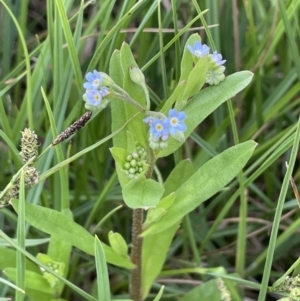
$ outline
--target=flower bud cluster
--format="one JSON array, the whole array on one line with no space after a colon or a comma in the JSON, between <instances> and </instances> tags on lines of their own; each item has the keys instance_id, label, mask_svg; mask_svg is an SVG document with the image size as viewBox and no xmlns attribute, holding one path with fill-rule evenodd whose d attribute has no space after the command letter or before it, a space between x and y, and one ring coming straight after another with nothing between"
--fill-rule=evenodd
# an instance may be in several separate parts
<instances>
[{"instance_id":1,"label":"flower bud cluster","mask_svg":"<svg viewBox=\"0 0 300 301\"><path fill-rule=\"evenodd\" d=\"M170 109L168 118L161 113L160 112L157 118L152 115L148 117L143 120L145 123L149 125L150 129L149 140L149 144L152 149L161 149L166 148L168 144L168 140L171 135L180 142L184 141L184 137L183 133L187 128L183 121L186 117L186 113L182 111L183 112L177 112L176 109Z\"/></svg>"},{"instance_id":2,"label":"flower bud cluster","mask_svg":"<svg viewBox=\"0 0 300 301\"><path fill-rule=\"evenodd\" d=\"M39 156L38 155L38 146L37 135L33 133L35 132L28 129L26 127L22 133L21 144L21 151L19 154L21 157L24 163L28 162L31 158Z\"/></svg>"},{"instance_id":3,"label":"flower bud cluster","mask_svg":"<svg viewBox=\"0 0 300 301\"><path fill-rule=\"evenodd\" d=\"M132 179L136 177L141 174L144 170L143 165L143 163L146 159L147 152L146 151L142 146L137 146L136 151L132 152L132 153L127 155L125 159L125 164L124 162L123 168L127 176Z\"/></svg>"},{"instance_id":4,"label":"flower bud cluster","mask_svg":"<svg viewBox=\"0 0 300 301\"><path fill-rule=\"evenodd\" d=\"M106 74L102 72L97 72L99 71L95 70L86 74L86 78L87 82L85 82L83 86L86 90L83 96L83 100L86 102L85 107L86 109L91 111L105 108L107 106L108 102L107 96L109 95L109 87L114 84L113 80Z\"/></svg>"},{"instance_id":5,"label":"flower bud cluster","mask_svg":"<svg viewBox=\"0 0 300 301\"><path fill-rule=\"evenodd\" d=\"M58 285L60 280L56 277L50 273L45 270L45 269L41 267L40 269L43 275L43 276L48 282L52 288L56 291L56 289ZM49 261L44 264L47 266L47 267L56 273L60 275L63 275L64 267L65 266L64 263Z\"/></svg>"},{"instance_id":6,"label":"flower bud cluster","mask_svg":"<svg viewBox=\"0 0 300 301\"><path fill-rule=\"evenodd\" d=\"M60 267L59 263L49 262L46 263L46 264L48 268L55 272L55 273L59 273L59 269ZM47 273L44 268L40 267L42 268L40 268L43 273Z\"/></svg>"},{"instance_id":7,"label":"flower bud cluster","mask_svg":"<svg viewBox=\"0 0 300 301\"><path fill-rule=\"evenodd\" d=\"M197 58L206 57L208 58L208 70L206 76L206 83L210 85L216 85L218 84L225 79L224 70L225 72L225 66L221 66L226 62L226 60L222 60L222 55L215 51L211 54L209 53L210 49L206 44L202 44L200 41L196 41L193 46L191 45L187 45L188 50Z\"/></svg>"},{"instance_id":8,"label":"flower bud cluster","mask_svg":"<svg viewBox=\"0 0 300 301\"><path fill-rule=\"evenodd\" d=\"M29 129L25 128L22 133L21 144L21 152L19 153L24 163L26 163L33 158L37 158L38 154L38 143L37 136L34 132ZM24 168L24 174L25 188L29 188L38 182L39 175L36 169L33 165L33 163L31 163ZM9 204L9 201L13 198L18 197L20 185L20 177L19 177L3 198L0 201L0 208L5 206Z\"/></svg>"},{"instance_id":9,"label":"flower bud cluster","mask_svg":"<svg viewBox=\"0 0 300 301\"><path fill-rule=\"evenodd\" d=\"M300 275L296 275L298 276L292 277L287 276L281 284L277 286L273 289L276 292L282 292L289 293L289 297L291 300L292 301L300 301Z\"/></svg>"}]
</instances>

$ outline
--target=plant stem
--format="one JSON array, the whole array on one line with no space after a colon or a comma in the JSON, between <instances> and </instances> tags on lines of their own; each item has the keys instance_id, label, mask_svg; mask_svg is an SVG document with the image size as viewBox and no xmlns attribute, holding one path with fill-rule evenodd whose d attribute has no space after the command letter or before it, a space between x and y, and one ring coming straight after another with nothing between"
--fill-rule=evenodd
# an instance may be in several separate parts
<instances>
[{"instance_id":1,"label":"plant stem","mask_svg":"<svg viewBox=\"0 0 300 301\"><path fill-rule=\"evenodd\" d=\"M142 231L143 215L143 209L136 209L133 210L132 233L132 245L131 258L132 262L136 265L136 268L131 271L131 288L130 286L131 298L135 301L142 301L141 290L141 267L142 243L142 239L140 235Z\"/></svg>"},{"instance_id":2,"label":"plant stem","mask_svg":"<svg viewBox=\"0 0 300 301\"><path fill-rule=\"evenodd\" d=\"M136 268L131 271L130 287L130 291L131 299L135 301L142 301L142 294L141 290L142 282L142 245L143 239L139 236L142 232L143 216L143 209L138 209L133 210L132 233L132 243L131 258L132 262L136 265ZM145 175L146 178L151 179L156 160L155 152L151 149L149 149L149 155L148 160L149 167Z\"/></svg>"},{"instance_id":3,"label":"plant stem","mask_svg":"<svg viewBox=\"0 0 300 301\"><path fill-rule=\"evenodd\" d=\"M123 100L132 105L141 112L144 113L148 110L147 109L140 105L140 104L130 97L130 95L124 90L118 86L116 85L114 85L114 96L122 100ZM121 93L119 93L120 90ZM117 90L118 92L116 92Z\"/></svg>"}]
</instances>

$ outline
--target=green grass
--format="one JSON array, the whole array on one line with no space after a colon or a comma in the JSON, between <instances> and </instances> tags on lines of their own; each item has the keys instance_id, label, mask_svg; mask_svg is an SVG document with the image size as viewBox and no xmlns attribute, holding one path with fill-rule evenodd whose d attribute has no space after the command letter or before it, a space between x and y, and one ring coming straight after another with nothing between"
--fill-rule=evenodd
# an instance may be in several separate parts
<instances>
[{"instance_id":1,"label":"green grass","mask_svg":"<svg viewBox=\"0 0 300 301\"><path fill-rule=\"evenodd\" d=\"M108 231L119 232L130 246L132 210L125 206L115 171L115 164L109 149L112 145L110 106L98 114L70 140L48 149L55 137L82 115L85 111L82 99L84 75L95 69L108 73L110 57L125 41L129 44L135 59L145 76L153 110L170 96L180 77L181 59L185 42L192 33L199 32L204 42L221 53L226 61L226 76L241 70L254 71L253 80L246 89L222 105L200 124L181 148L171 155L158 160L154 178L165 181L175 165L185 158L189 158L195 169L233 145L253 139L259 144L247 165L232 182L185 217L174 237L161 273L154 283L146 300L153 301L162 285L166 285L160 300L199 300L194 296L203 294L200 283L205 282L205 291L216 290L216 282L209 282L217 277L222 277L233 301L252 300L279 300L280 296L270 293L269 287L289 270L299 255L299 208L289 182L291 175L299 187L300 179L299 156L300 71L299 44L299 0L282 1L195 1L177 0L163 1L158 9L156 0L97 1L93 4L79 1L16 1L0 0L0 188L2 192L23 164L19 157L21 132L27 127L35 131L39 139L39 154L45 151L35 164L40 174L40 181L25 193L21 180L18 216L11 205L0 210L0 270L9 272L0 274L0 297L11 297L22 301L24 296L13 284L24 290L27 268L38 273L36 254L41 253L56 254L55 262L67 262L71 253L71 259L58 286L62 300L96 300L108 292L97 292L97 286L107 288L105 256L99 241L95 239L96 262L92 254L64 245L64 253L58 256L59 242L44 240L50 236L25 222L25 202L56 210L108 244ZM128 291L130 273L127 269L108 264L110 290L115 299L130 299ZM25 300L35 300L26 295ZM99 280L99 274L106 276Z\"/></svg>"}]
</instances>

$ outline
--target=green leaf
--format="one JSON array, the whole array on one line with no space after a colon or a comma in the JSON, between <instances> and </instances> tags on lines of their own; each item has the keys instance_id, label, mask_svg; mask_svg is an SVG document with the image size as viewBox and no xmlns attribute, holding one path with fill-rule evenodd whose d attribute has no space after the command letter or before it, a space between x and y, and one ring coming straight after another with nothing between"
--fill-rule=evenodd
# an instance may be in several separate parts
<instances>
[{"instance_id":1,"label":"green leaf","mask_svg":"<svg viewBox=\"0 0 300 301\"><path fill-rule=\"evenodd\" d=\"M163 231L158 235L154 235L146 236L143 241L142 252L142 294L143 298L146 298L153 283L161 271L171 243L174 236L178 228L179 221L176 224ZM165 195L170 194L159 202L158 206L154 209L154 213L159 213L159 210L164 210L164 215L167 211L166 210L173 204L175 199L173 191L177 189L187 181L191 177L194 172L194 168L190 160L183 160L177 164L168 177L164 184L165 190ZM148 226L147 223L151 224L151 215L150 210L147 214L147 218L143 226L144 227ZM164 216L161 213L160 219ZM149 220L149 214L150 216L150 223Z\"/></svg>"},{"instance_id":2,"label":"green leaf","mask_svg":"<svg viewBox=\"0 0 300 301\"><path fill-rule=\"evenodd\" d=\"M175 202L168 210L166 214L162 217L160 221L150 226L142 235L143 236L156 234L166 229L180 221L184 216L193 210L203 202L215 194L234 178L245 165L251 156L256 145L255 141L248 141L230 148L210 160L201 167L181 186L175 191Z\"/></svg>"},{"instance_id":3,"label":"green leaf","mask_svg":"<svg viewBox=\"0 0 300 301\"><path fill-rule=\"evenodd\" d=\"M66 242L89 254L94 255L94 238L88 231L78 224L71 220L63 214L58 211L31 204L26 202L25 207L25 211L26 215L25 218L28 223L40 230L49 234L58 239ZM127 268L132 268L135 266L127 259L126 259L115 252L108 246L103 243L103 247L107 261L115 265ZM15 210L18 211L18 200L13 198L12 204Z\"/></svg>"},{"instance_id":4,"label":"green leaf","mask_svg":"<svg viewBox=\"0 0 300 301\"><path fill-rule=\"evenodd\" d=\"M220 301L221 299L221 295L215 280L211 280L209 281L204 283L196 287L189 292L183 297L178 300L181 301L199 301L199 296L201 296L201 301Z\"/></svg>"},{"instance_id":5,"label":"green leaf","mask_svg":"<svg viewBox=\"0 0 300 301\"><path fill-rule=\"evenodd\" d=\"M112 127L112 132L113 132L122 127L126 122L126 114L124 114L125 110L125 102L116 98L111 100L111 105ZM110 60L109 73L112 79L121 87L123 87L124 74L121 67L120 56L120 50L115 50ZM126 143L127 139L126 134L126 130L124 129L113 137L113 145L116 147L126 148Z\"/></svg>"},{"instance_id":6,"label":"green leaf","mask_svg":"<svg viewBox=\"0 0 300 301\"><path fill-rule=\"evenodd\" d=\"M128 207L133 208L131 209L142 208L146 209L149 207L155 207L160 200L164 192L163 186L157 182L151 179L147 179L144 177L140 177L137 179L132 179L129 183L125 185L122 191L124 201Z\"/></svg>"},{"instance_id":7,"label":"green leaf","mask_svg":"<svg viewBox=\"0 0 300 301\"><path fill-rule=\"evenodd\" d=\"M118 176L119 181L122 187L124 187L130 180L126 175L124 171L123 170L123 166L125 162L128 153L125 149L117 147L113 147L109 149L114 159L116 164L116 168Z\"/></svg>"},{"instance_id":8,"label":"green leaf","mask_svg":"<svg viewBox=\"0 0 300 301\"><path fill-rule=\"evenodd\" d=\"M143 87L131 80L130 71L133 68L138 68L128 44L124 43L123 44L120 51L116 51L114 52L110 61L110 75L113 80L129 94L131 98L144 107L146 107L146 102L147 98ZM119 134L114 137L114 146L127 149L127 141L126 130L129 130L136 140L143 146L147 146L147 128L143 122L144 114L140 114L130 122ZM122 100L116 98L111 101L112 127L112 131L119 128L124 124L138 112L139 112L134 106Z\"/></svg>"},{"instance_id":9,"label":"green leaf","mask_svg":"<svg viewBox=\"0 0 300 301\"><path fill-rule=\"evenodd\" d=\"M164 286L162 286L159 291L157 295L153 301L159 301L162 296L164 288Z\"/></svg>"},{"instance_id":10,"label":"green leaf","mask_svg":"<svg viewBox=\"0 0 300 301\"><path fill-rule=\"evenodd\" d=\"M147 217L144 223L143 224L143 229L147 229L150 225L157 222L165 215L167 211L163 208L157 207L155 208L150 208L147 213ZM175 201L175 197L174 194L171 194L172 197L168 198L168 201L170 198L173 202Z\"/></svg>"},{"instance_id":11,"label":"green leaf","mask_svg":"<svg viewBox=\"0 0 300 301\"><path fill-rule=\"evenodd\" d=\"M53 295L55 291L54 290L49 284L45 278L40 274L30 271L26 270L25 275L25 291L28 289L38 290L38 291ZM4 270L4 272L11 280L15 282L16 280L16 275L17 271L16 268L8 268Z\"/></svg>"},{"instance_id":12,"label":"green leaf","mask_svg":"<svg viewBox=\"0 0 300 301\"><path fill-rule=\"evenodd\" d=\"M171 172L164 184L165 192L164 191L164 196L166 196L170 194L180 187L183 183L189 179L195 171L194 172L194 167L190 159L187 159L180 161ZM160 203L158 206L160 207Z\"/></svg>"},{"instance_id":13,"label":"green leaf","mask_svg":"<svg viewBox=\"0 0 300 301\"><path fill-rule=\"evenodd\" d=\"M164 231L160 232L159 235L150 235L145 237L143 241L142 252L142 293L143 299L146 298L153 283L161 271L163 266L173 238L178 228L178 222L175 226L174 224Z\"/></svg>"},{"instance_id":14,"label":"green leaf","mask_svg":"<svg viewBox=\"0 0 300 301\"><path fill-rule=\"evenodd\" d=\"M187 130L184 134L186 138L190 135L195 128L210 114L215 110L224 102L228 99L232 97L245 88L250 82L254 74L249 71L242 71L233 74L229 76L222 82L218 85L212 86L206 88L195 95L191 99L184 108L187 116L185 123L187 126ZM168 146L166 149L159 151L158 157L164 157L172 153L181 146L182 143L178 143L178 142L171 138L168 141Z\"/></svg>"},{"instance_id":15,"label":"green leaf","mask_svg":"<svg viewBox=\"0 0 300 301\"><path fill-rule=\"evenodd\" d=\"M133 82L130 76L130 70L134 67L139 67L135 61L129 45L124 42L120 50L120 54L121 64L124 76L123 89L129 94L131 98L144 107L146 107L147 99L144 89L140 85ZM142 146L147 147L147 128L143 122L144 114L140 114L135 118L128 125L128 130L132 133L135 138ZM126 115L126 121L130 118L138 112L139 112L133 105L126 103L125 106L125 111L121 112Z\"/></svg>"},{"instance_id":16,"label":"green leaf","mask_svg":"<svg viewBox=\"0 0 300 301\"><path fill-rule=\"evenodd\" d=\"M0 246L0 255L1 253L0 260L0 270L4 270L5 268L12 267L16 267L16 250L3 247ZM36 265L26 258L26 269L37 273L38 272L40 271L37 265Z\"/></svg>"},{"instance_id":17,"label":"green leaf","mask_svg":"<svg viewBox=\"0 0 300 301\"><path fill-rule=\"evenodd\" d=\"M98 238L99 237L95 236L95 242L94 246L95 250L96 270L97 274L97 282L98 300L109 301L111 300L110 295L110 289L108 272L106 262L105 255L103 249L102 244Z\"/></svg>"},{"instance_id":18,"label":"green leaf","mask_svg":"<svg viewBox=\"0 0 300 301\"><path fill-rule=\"evenodd\" d=\"M109 243L114 251L122 256L127 257L128 257L128 246L125 240L120 233L119 233L111 231L108 234Z\"/></svg>"},{"instance_id":19,"label":"green leaf","mask_svg":"<svg viewBox=\"0 0 300 301\"><path fill-rule=\"evenodd\" d=\"M189 45L193 46L196 41L200 41L201 43L201 37L198 35L200 34L194 33L196 34L192 34L188 39L185 45L183 54L181 62L181 73L179 81L180 82L188 79L189 75L193 68L194 60L193 61L193 56L189 50L187 49L187 45Z\"/></svg>"},{"instance_id":20,"label":"green leaf","mask_svg":"<svg viewBox=\"0 0 300 301\"><path fill-rule=\"evenodd\" d=\"M175 201L175 195L173 191L172 193L165 197L160 201L156 207L156 209L164 209L164 210L169 208Z\"/></svg>"},{"instance_id":21,"label":"green leaf","mask_svg":"<svg viewBox=\"0 0 300 301\"><path fill-rule=\"evenodd\" d=\"M128 131L126 132L127 138L127 146L126 151L127 149L128 153L132 153L132 152L136 151L136 146L135 142L134 137L130 131Z\"/></svg>"},{"instance_id":22,"label":"green leaf","mask_svg":"<svg viewBox=\"0 0 300 301\"><path fill-rule=\"evenodd\" d=\"M62 276L66 277L68 273L70 258L71 253L72 249L72 245L66 241L62 241L52 236L51 237L48 247L47 255L55 261L64 263L64 271L62 275ZM69 209L64 209L61 213L71 220L73 220L72 211ZM64 287L64 283L60 280L57 290L60 295Z\"/></svg>"},{"instance_id":23,"label":"green leaf","mask_svg":"<svg viewBox=\"0 0 300 301\"><path fill-rule=\"evenodd\" d=\"M199 92L202 87L205 83L208 66L208 58L206 57L201 57L194 67L190 73L187 80L187 84L184 90L183 99L186 100L190 97Z\"/></svg>"},{"instance_id":24,"label":"green leaf","mask_svg":"<svg viewBox=\"0 0 300 301\"><path fill-rule=\"evenodd\" d=\"M186 83L186 81L182 81L178 83L173 92L169 98L160 104L157 108L157 110L159 110L166 115L168 114L168 112L171 108L174 102L181 99L182 97L182 95L185 89Z\"/></svg>"}]
</instances>

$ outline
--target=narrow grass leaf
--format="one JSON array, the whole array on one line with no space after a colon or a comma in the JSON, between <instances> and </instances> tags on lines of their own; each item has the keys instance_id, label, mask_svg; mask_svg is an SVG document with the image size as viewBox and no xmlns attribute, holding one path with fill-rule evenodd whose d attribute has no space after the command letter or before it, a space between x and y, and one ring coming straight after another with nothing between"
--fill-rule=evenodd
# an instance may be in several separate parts
<instances>
[{"instance_id":1,"label":"narrow grass leaf","mask_svg":"<svg viewBox=\"0 0 300 301\"><path fill-rule=\"evenodd\" d=\"M72 34L70 27L69 22L67 18L66 13L63 2L62 0L57 0L59 1L55 1L60 16L64 34L67 42L69 54L76 80L77 84L78 92L81 93L83 82L81 69L78 57L77 52Z\"/></svg>"},{"instance_id":2,"label":"narrow grass leaf","mask_svg":"<svg viewBox=\"0 0 300 301\"><path fill-rule=\"evenodd\" d=\"M6 134L7 133L3 132L0 128L0 136L8 146L10 150L12 153L12 155L14 158L15 163L17 164L20 169L22 164L23 166L23 163L21 157L19 155L19 151L14 144Z\"/></svg>"},{"instance_id":3,"label":"narrow grass leaf","mask_svg":"<svg viewBox=\"0 0 300 301\"><path fill-rule=\"evenodd\" d=\"M105 48L108 44L115 34L121 27L126 20L131 17L134 12L141 6L148 1L146 0L141 0L134 5L116 24L109 32L106 36L102 41L94 53L94 55L90 62L88 67L87 70L93 70L100 60L103 52Z\"/></svg>"},{"instance_id":4,"label":"narrow grass leaf","mask_svg":"<svg viewBox=\"0 0 300 301\"><path fill-rule=\"evenodd\" d=\"M94 244L95 254L96 269L97 277L97 282L98 300L109 301L111 300L110 295L110 288L108 272L106 262L105 256L102 245L97 236L95 236Z\"/></svg>"},{"instance_id":5,"label":"narrow grass leaf","mask_svg":"<svg viewBox=\"0 0 300 301\"><path fill-rule=\"evenodd\" d=\"M164 286L162 286L159 291L156 297L155 297L153 301L159 301L161 298L163 294L164 288Z\"/></svg>"},{"instance_id":6,"label":"narrow grass leaf","mask_svg":"<svg viewBox=\"0 0 300 301\"><path fill-rule=\"evenodd\" d=\"M296 160L298 152L300 139L300 117L297 125L297 129L293 144L292 150L286 173L284 179L280 193L275 213L274 220L270 237L264 270L261 285L261 289L259 293L258 301L264 301L267 293L273 258L276 246L276 240L280 224L280 220L284 203L292 174Z\"/></svg>"},{"instance_id":7,"label":"narrow grass leaf","mask_svg":"<svg viewBox=\"0 0 300 301\"><path fill-rule=\"evenodd\" d=\"M14 284L7 280L1 277L0 278L0 283L1 283L10 287L13 289L18 290L23 293L25 293L25 291L18 287Z\"/></svg>"},{"instance_id":8,"label":"narrow grass leaf","mask_svg":"<svg viewBox=\"0 0 300 301\"><path fill-rule=\"evenodd\" d=\"M32 81L31 72L30 59L27 47L26 41L21 28L18 22L13 13L5 2L5 1L1 0L0 1L3 5L6 11L8 12L14 23L18 32L21 45L22 45L23 55L25 57L26 67L26 82L27 80L26 87L27 85L26 96L27 116L29 123L29 125L33 130L34 126L34 121L32 111L33 113L32 106L32 87L33 83Z\"/></svg>"},{"instance_id":9,"label":"narrow grass leaf","mask_svg":"<svg viewBox=\"0 0 300 301\"><path fill-rule=\"evenodd\" d=\"M25 225L25 188L24 177L25 173L23 169L20 177L19 200L19 210L18 214L17 235L17 242L21 249L25 249L26 228ZM17 250L17 259L16 272L17 270L16 285L25 291L25 276L26 262L26 258L24 254ZM20 301L24 300L24 294L17 290L16 293L16 301Z\"/></svg>"}]
</instances>

